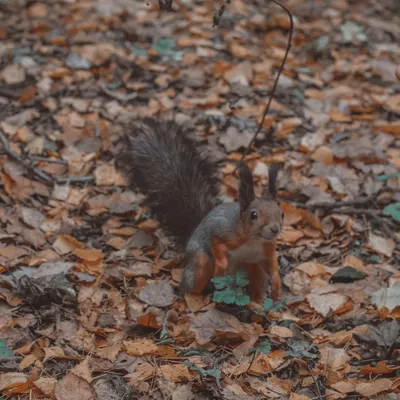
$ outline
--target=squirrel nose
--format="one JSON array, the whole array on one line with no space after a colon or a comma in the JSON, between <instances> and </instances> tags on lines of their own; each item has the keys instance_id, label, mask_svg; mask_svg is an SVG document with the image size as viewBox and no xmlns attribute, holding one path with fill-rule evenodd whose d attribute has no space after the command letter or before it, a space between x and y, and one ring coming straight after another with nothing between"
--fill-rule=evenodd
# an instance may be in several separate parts
<instances>
[{"instance_id":1,"label":"squirrel nose","mask_svg":"<svg viewBox=\"0 0 400 400\"><path fill-rule=\"evenodd\" d=\"M279 227L276 225L274 225L270 228L272 233L277 234L279 231Z\"/></svg>"}]
</instances>

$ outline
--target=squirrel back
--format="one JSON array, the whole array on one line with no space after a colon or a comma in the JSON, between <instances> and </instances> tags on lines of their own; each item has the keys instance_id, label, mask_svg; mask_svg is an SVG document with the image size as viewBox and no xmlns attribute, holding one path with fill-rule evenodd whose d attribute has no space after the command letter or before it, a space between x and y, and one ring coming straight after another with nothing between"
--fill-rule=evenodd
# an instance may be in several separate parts
<instances>
[{"instance_id":1,"label":"squirrel back","mask_svg":"<svg viewBox=\"0 0 400 400\"><path fill-rule=\"evenodd\" d=\"M204 146L200 144L195 134L187 128L172 121L157 121L148 118L135 122L133 130L126 134L126 146L115 165L128 176L131 187L138 189L146 196L146 203L151 211L159 221L162 229L167 235L172 236L179 245L185 246L191 235L207 214L218 204L219 186L218 171L216 163L212 161Z\"/></svg>"}]
</instances>

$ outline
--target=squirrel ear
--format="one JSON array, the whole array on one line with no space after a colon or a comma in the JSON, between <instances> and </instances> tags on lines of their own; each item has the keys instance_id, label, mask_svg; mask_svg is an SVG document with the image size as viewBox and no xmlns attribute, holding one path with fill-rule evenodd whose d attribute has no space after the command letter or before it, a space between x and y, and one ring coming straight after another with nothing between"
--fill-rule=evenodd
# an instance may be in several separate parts
<instances>
[{"instance_id":1,"label":"squirrel ear","mask_svg":"<svg viewBox=\"0 0 400 400\"><path fill-rule=\"evenodd\" d=\"M278 171L279 169L279 165L275 163L269 167L269 169L268 184L264 191L264 197L272 198L272 199L276 200L277 198L277 183L276 185Z\"/></svg>"},{"instance_id":2,"label":"squirrel ear","mask_svg":"<svg viewBox=\"0 0 400 400\"><path fill-rule=\"evenodd\" d=\"M253 181L253 176L251 171L247 164L241 162L238 167L240 181L239 190L239 201L241 212L244 212L255 198L254 186Z\"/></svg>"}]
</instances>

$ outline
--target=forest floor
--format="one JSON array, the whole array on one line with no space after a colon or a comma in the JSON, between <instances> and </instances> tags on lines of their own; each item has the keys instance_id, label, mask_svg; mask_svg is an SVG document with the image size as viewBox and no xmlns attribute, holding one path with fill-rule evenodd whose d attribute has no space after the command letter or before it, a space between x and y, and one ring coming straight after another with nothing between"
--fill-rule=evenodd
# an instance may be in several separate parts
<instances>
[{"instance_id":1,"label":"forest floor","mask_svg":"<svg viewBox=\"0 0 400 400\"><path fill-rule=\"evenodd\" d=\"M172 11L160 10L158 2L125 0L0 1L0 399L213 399L369 399L392 400L400 397L400 84L394 72L400 61L400 8L398 2L361 0L282 0L295 17L292 46L261 133L246 159L254 173L257 190L267 183L268 165L278 161L283 167L278 176L280 204L285 213L284 228L278 242L283 291L279 302L266 301L261 312L220 293L216 303L211 296L177 295L183 270L173 246L141 204L142 196L126 188L126 179L115 167L126 128L138 118L167 116L190 126L208 143L219 163L224 196L236 199L238 182L232 172L261 119L287 45L290 24L287 13L273 2L230 0L218 22L221 1L173 0ZM238 276L229 290L240 293L247 282Z\"/></svg>"}]
</instances>

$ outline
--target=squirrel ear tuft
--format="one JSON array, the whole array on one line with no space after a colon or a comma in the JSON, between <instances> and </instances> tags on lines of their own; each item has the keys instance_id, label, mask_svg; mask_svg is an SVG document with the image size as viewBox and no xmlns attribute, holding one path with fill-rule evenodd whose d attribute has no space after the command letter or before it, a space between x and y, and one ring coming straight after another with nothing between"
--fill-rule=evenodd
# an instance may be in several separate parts
<instances>
[{"instance_id":1,"label":"squirrel ear tuft","mask_svg":"<svg viewBox=\"0 0 400 400\"><path fill-rule=\"evenodd\" d=\"M250 204L255 198L254 186L252 173L248 165L243 162L240 162L238 169L240 181L239 190L239 202L242 213L248 208Z\"/></svg>"},{"instance_id":2,"label":"squirrel ear tuft","mask_svg":"<svg viewBox=\"0 0 400 400\"><path fill-rule=\"evenodd\" d=\"M279 164L273 163L269 168L268 180L268 184L264 191L264 197L272 198L272 199L276 200L277 198L277 176L279 168Z\"/></svg>"}]
</instances>

